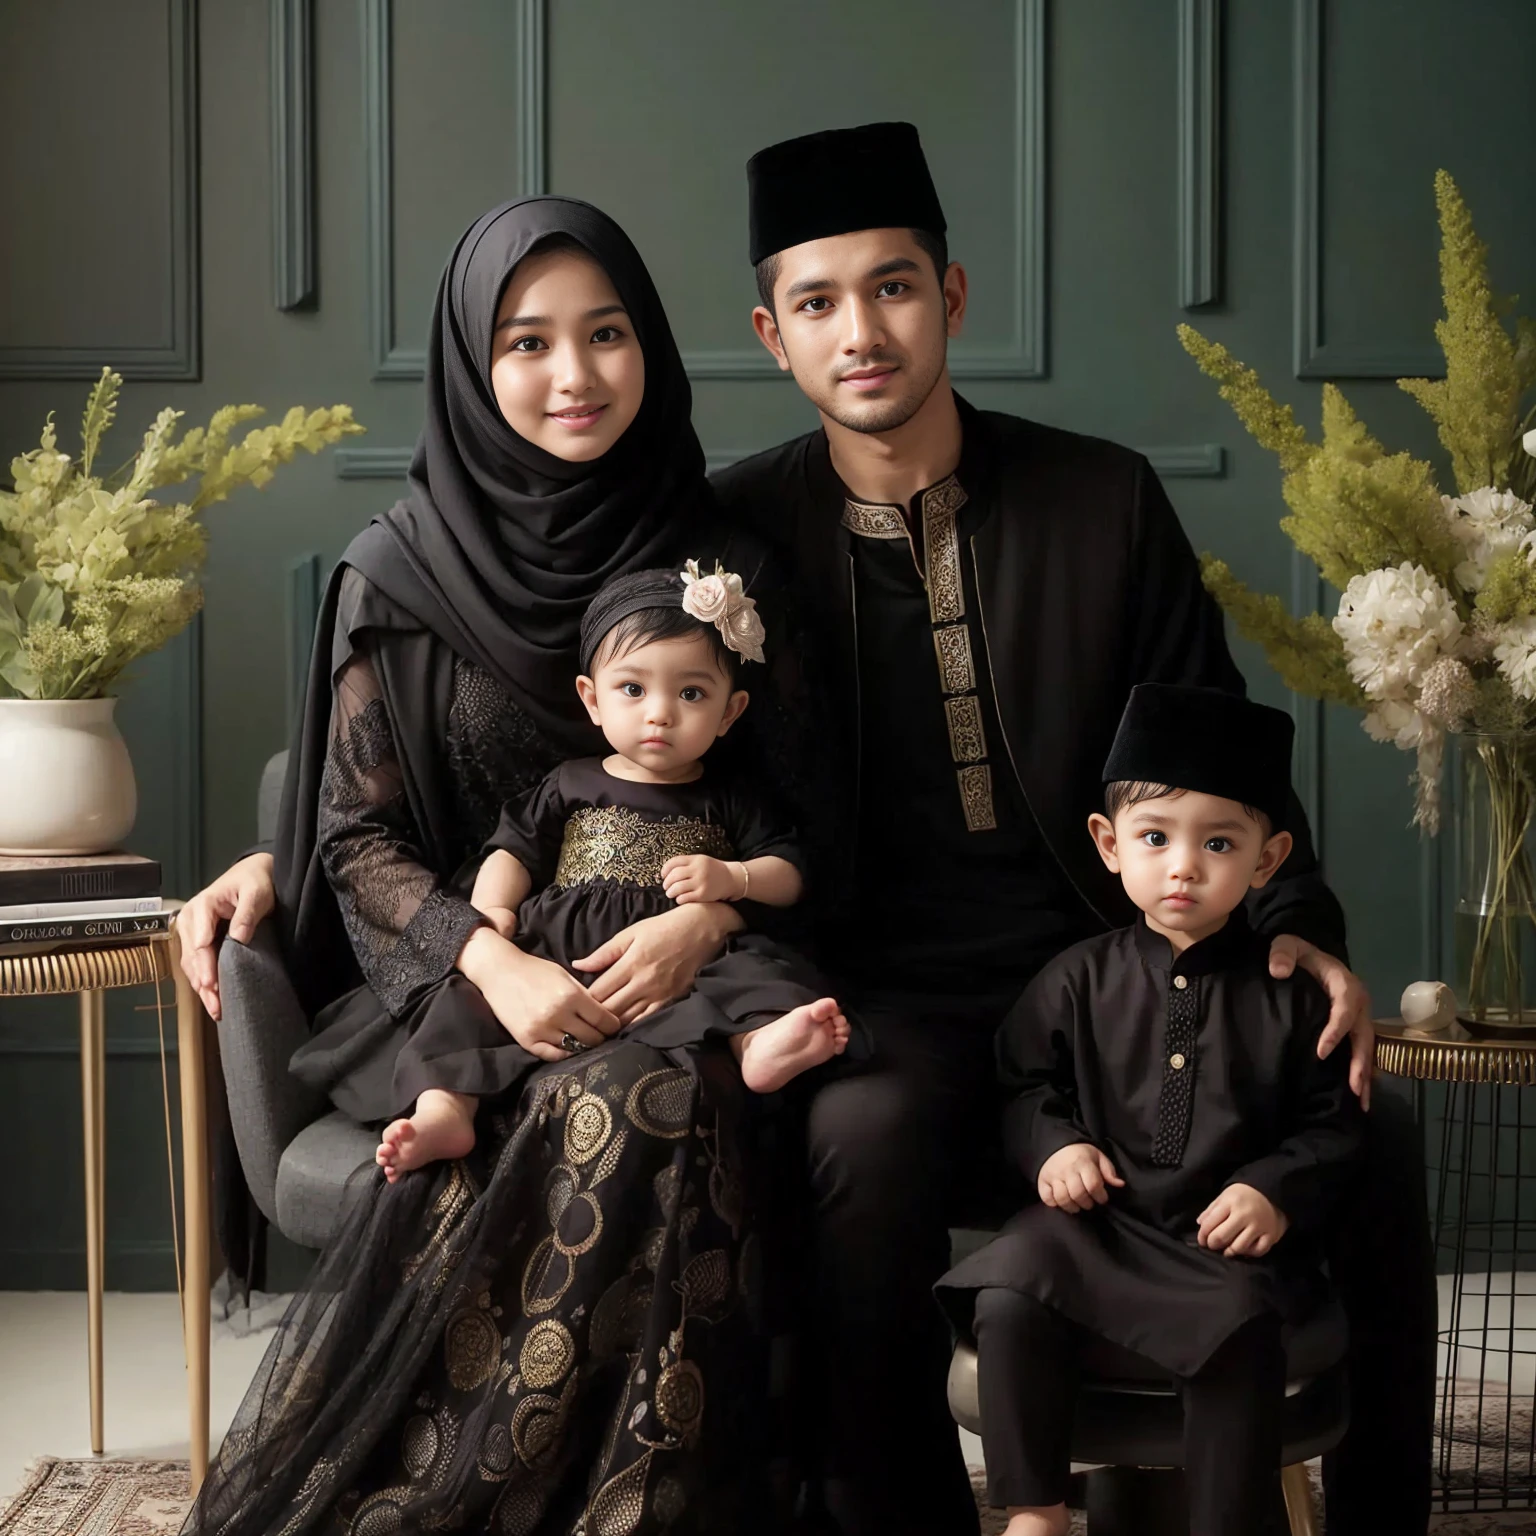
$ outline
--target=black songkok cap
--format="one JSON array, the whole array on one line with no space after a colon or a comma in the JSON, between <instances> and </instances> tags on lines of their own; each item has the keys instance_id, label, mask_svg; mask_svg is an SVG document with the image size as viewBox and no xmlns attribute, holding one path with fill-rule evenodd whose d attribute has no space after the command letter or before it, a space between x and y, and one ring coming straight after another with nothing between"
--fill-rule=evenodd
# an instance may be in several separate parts
<instances>
[{"instance_id":1,"label":"black songkok cap","mask_svg":"<svg viewBox=\"0 0 1536 1536\"><path fill-rule=\"evenodd\" d=\"M680 571L668 569L653 569L628 573L610 580L597 592L584 613L579 636L579 663L583 673L589 673L593 659L603 640L622 620L639 611L662 608L682 608L684 585Z\"/></svg>"},{"instance_id":2,"label":"black songkok cap","mask_svg":"<svg viewBox=\"0 0 1536 1536\"><path fill-rule=\"evenodd\" d=\"M1290 796L1290 766L1295 723L1287 713L1217 689L1145 683L1132 689L1103 773L1104 784L1123 781L1155 784L1227 798L1263 812L1277 831L1286 826Z\"/></svg>"},{"instance_id":3,"label":"black songkok cap","mask_svg":"<svg viewBox=\"0 0 1536 1536\"><path fill-rule=\"evenodd\" d=\"M754 155L747 163L750 211L750 261L755 266L769 256L802 243L866 229L908 227L943 236L947 226L915 126L905 122L887 122L822 132L773 144Z\"/></svg>"}]
</instances>

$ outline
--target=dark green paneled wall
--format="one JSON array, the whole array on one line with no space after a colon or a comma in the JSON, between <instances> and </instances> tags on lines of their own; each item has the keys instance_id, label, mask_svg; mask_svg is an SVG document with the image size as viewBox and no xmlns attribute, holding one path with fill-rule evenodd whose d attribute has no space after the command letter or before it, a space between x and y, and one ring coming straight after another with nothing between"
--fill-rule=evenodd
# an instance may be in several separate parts
<instances>
[{"instance_id":1,"label":"dark green paneled wall","mask_svg":"<svg viewBox=\"0 0 1536 1536\"><path fill-rule=\"evenodd\" d=\"M462 225L497 199L541 186L594 199L622 219L653 266L694 373L700 437L717 463L806 429L811 412L751 339L742 161L771 138L885 115L920 125L975 297L955 371L973 400L1153 449L1196 546L1220 551L1244 576L1309 601L1315 588L1278 531L1277 477L1176 346L1173 325L1189 317L1255 365L1311 421L1321 379L1340 377L1373 428L1391 442L1437 454L1432 433L1389 379L1430 366L1437 299L1431 173L1441 164L1456 174L1493 249L1497 284L1536 297L1536 203L1530 195L1536 9L1526 0L575 0L319 0L57 0L0 6L0 54L12 65L0 104L0 445L19 451L52 408L69 431L89 377L107 360L126 373L123 448L164 402L198 419L225 401L352 402L371 435L214 511L207 609L198 633L141 668L122 705L144 792L137 844L163 857L184 891L247 843L260 762L284 742L316 582L367 518L389 502L419 421L421 345L438 268ZM1382 1002L1437 965L1442 899L1437 858L1408 831L1407 759L1364 738L1353 718L1303 707L1300 763L1331 876L1350 913L1358 964ZM77 1285L83 1275L76 1030L68 1007L0 1005L0 1065L23 1156L0 1195L0 1285ZM169 1284L169 1236L153 1017L122 996L109 1016L109 1284ZM1256 692L1284 702L1259 660L1241 652Z\"/></svg>"}]
</instances>

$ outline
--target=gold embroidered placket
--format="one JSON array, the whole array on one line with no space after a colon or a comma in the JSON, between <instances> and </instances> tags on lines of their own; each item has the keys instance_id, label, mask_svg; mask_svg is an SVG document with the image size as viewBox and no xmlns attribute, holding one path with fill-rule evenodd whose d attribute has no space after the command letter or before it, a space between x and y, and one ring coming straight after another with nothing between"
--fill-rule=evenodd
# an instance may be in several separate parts
<instances>
[{"instance_id":1,"label":"gold embroidered placket","mask_svg":"<svg viewBox=\"0 0 1536 1536\"><path fill-rule=\"evenodd\" d=\"M927 593L952 758L957 765L957 783L967 830L974 832L993 830L997 826L985 735L964 598L957 516L969 498L953 474L920 496L923 524L921 561L902 511L895 507L846 500L841 522L855 536L883 539L906 538Z\"/></svg>"},{"instance_id":2,"label":"gold embroidered placket","mask_svg":"<svg viewBox=\"0 0 1536 1536\"><path fill-rule=\"evenodd\" d=\"M934 629L934 639L943 691L947 694L963 693L975 689L975 675L970 643L969 628L964 622Z\"/></svg>"},{"instance_id":3,"label":"gold embroidered placket","mask_svg":"<svg viewBox=\"0 0 1536 1536\"><path fill-rule=\"evenodd\" d=\"M977 762L986 757L985 735L979 699L974 693L945 700L945 706L952 756L955 761L961 763Z\"/></svg>"}]
</instances>

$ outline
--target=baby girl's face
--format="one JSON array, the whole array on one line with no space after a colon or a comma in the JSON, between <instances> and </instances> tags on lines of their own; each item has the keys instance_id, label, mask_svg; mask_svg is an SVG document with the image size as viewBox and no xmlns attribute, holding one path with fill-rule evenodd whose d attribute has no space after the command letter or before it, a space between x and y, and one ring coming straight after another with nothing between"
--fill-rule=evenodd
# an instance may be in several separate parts
<instances>
[{"instance_id":1,"label":"baby girl's face","mask_svg":"<svg viewBox=\"0 0 1536 1536\"><path fill-rule=\"evenodd\" d=\"M713 742L724 734L746 708L748 694L732 688L705 636L697 635L648 642L616 658L601 648L591 677L578 678L578 689L590 715L616 752L652 781L683 782L699 776L698 763Z\"/></svg>"}]
</instances>

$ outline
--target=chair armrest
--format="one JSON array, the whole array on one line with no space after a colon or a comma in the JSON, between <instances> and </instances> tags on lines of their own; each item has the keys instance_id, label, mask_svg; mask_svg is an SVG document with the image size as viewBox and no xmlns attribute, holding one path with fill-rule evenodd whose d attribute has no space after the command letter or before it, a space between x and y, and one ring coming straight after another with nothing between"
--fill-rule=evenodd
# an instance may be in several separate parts
<instances>
[{"instance_id":1,"label":"chair armrest","mask_svg":"<svg viewBox=\"0 0 1536 1536\"><path fill-rule=\"evenodd\" d=\"M308 1022L284 968L275 927L269 919L259 924L248 945L225 939L219 950L219 986L221 1007L218 1034L232 1128L246 1180L257 1205L270 1221L276 1222L276 1182L280 1159L291 1140L329 1108L324 1094L301 1083L287 1068L293 1053L309 1036Z\"/></svg>"}]
</instances>

